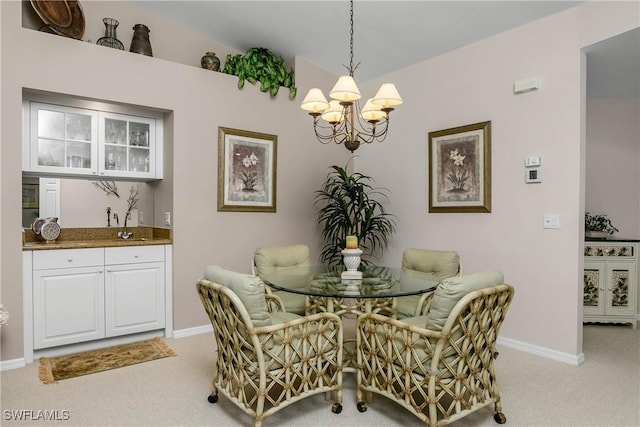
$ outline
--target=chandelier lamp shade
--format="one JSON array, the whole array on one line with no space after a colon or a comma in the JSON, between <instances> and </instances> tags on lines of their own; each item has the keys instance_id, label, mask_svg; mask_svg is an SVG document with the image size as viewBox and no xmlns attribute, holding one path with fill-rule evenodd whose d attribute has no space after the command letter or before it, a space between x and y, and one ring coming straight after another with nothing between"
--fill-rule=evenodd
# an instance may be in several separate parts
<instances>
[{"instance_id":1,"label":"chandelier lamp shade","mask_svg":"<svg viewBox=\"0 0 640 427\"><path fill-rule=\"evenodd\" d=\"M354 72L358 65L354 66L353 59L353 0L350 0L350 63L348 68L349 74L341 76L329 93L330 101L327 100L320 88L311 88L301 103L301 109L305 110L313 119L314 132L318 140L324 144L330 143L343 144L349 151L353 152L363 143L382 142L386 137L389 126L389 116L395 107L402 104L402 98L393 83L383 83L373 97L369 99L360 107L361 94L354 79Z\"/></svg>"}]
</instances>

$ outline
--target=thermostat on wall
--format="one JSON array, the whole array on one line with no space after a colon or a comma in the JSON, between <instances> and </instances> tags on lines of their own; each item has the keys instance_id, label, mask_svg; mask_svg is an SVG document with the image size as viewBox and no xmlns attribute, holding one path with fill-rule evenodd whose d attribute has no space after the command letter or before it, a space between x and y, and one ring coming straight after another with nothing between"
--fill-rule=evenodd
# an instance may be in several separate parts
<instances>
[{"instance_id":1,"label":"thermostat on wall","mask_svg":"<svg viewBox=\"0 0 640 427\"><path fill-rule=\"evenodd\" d=\"M541 170L539 166L538 167L534 167L528 168L525 170L526 175L525 178L525 182L528 183L540 183L542 182L541 177Z\"/></svg>"}]
</instances>

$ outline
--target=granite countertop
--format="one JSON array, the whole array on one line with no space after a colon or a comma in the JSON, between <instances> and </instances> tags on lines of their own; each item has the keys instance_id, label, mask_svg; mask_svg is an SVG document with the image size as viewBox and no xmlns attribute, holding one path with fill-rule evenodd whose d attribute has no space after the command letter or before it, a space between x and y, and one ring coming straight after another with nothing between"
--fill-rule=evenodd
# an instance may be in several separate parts
<instances>
[{"instance_id":1,"label":"granite countertop","mask_svg":"<svg viewBox=\"0 0 640 427\"><path fill-rule=\"evenodd\" d=\"M39 250L66 249L133 246L152 245L163 245L172 244L172 230L152 227L131 227L126 230L133 232L133 236L128 239L122 239L117 237L117 232L123 229L114 227L112 228L66 228L61 230L60 235L56 240L48 242L37 235L31 230L24 229L22 251Z\"/></svg>"}]
</instances>

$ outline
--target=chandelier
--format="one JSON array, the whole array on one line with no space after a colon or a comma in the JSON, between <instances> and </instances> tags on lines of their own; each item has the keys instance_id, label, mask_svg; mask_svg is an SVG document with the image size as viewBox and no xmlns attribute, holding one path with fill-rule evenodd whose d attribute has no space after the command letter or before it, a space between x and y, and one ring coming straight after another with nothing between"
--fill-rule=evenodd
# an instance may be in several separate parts
<instances>
[{"instance_id":1,"label":"chandelier","mask_svg":"<svg viewBox=\"0 0 640 427\"><path fill-rule=\"evenodd\" d=\"M354 66L353 57L353 0L350 0L350 61L348 69L349 75L340 76L329 94L332 101L328 102L320 88L311 88L301 104L301 109L307 111L313 118L313 126L316 137L323 145L332 142L343 145L353 153L362 143L382 142L386 137L389 125L389 116L394 107L402 104L402 99L393 83L383 83L373 98L368 99L361 109L359 102L361 95L354 79L354 72L359 64ZM324 120L328 125L321 123L320 119Z\"/></svg>"}]
</instances>

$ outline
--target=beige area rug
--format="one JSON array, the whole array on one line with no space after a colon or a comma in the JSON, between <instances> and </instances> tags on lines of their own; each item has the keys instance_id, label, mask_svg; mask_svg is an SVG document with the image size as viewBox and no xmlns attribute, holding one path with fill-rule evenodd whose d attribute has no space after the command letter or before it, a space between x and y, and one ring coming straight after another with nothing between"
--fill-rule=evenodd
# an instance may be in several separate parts
<instances>
[{"instance_id":1,"label":"beige area rug","mask_svg":"<svg viewBox=\"0 0 640 427\"><path fill-rule=\"evenodd\" d=\"M39 376L41 381L46 384L56 383L57 381L104 371L123 367L166 357L175 356L177 354L158 337L150 340L121 345L62 356L49 358L44 357L40 358Z\"/></svg>"}]
</instances>

